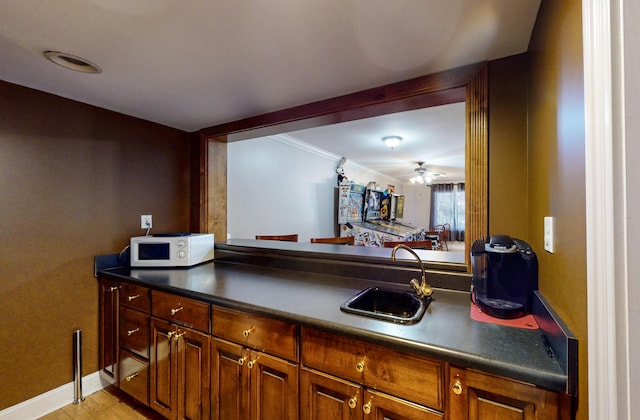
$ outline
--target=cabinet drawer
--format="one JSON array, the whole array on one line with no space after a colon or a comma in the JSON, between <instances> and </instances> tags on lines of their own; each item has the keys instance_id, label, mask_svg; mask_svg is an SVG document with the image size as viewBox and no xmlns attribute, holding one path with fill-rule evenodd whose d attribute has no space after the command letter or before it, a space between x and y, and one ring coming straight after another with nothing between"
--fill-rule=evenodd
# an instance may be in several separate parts
<instances>
[{"instance_id":1,"label":"cabinet drawer","mask_svg":"<svg viewBox=\"0 0 640 420\"><path fill-rule=\"evenodd\" d=\"M209 314L209 304L196 300L163 292L152 290L152 312L154 316L190 327L207 333L210 331L209 326L210 315Z\"/></svg>"},{"instance_id":2,"label":"cabinet drawer","mask_svg":"<svg viewBox=\"0 0 640 420\"><path fill-rule=\"evenodd\" d=\"M145 358L149 358L149 315L138 311L127 308L121 308L120 315L120 345L137 354Z\"/></svg>"},{"instance_id":3,"label":"cabinet drawer","mask_svg":"<svg viewBox=\"0 0 640 420\"><path fill-rule=\"evenodd\" d=\"M301 348L302 364L364 385L441 411L444 407L444 367L442 363L414 355L400 352L383 347L344 337L304 328L302 333Z\"/></svg>"},{"instance_id":4,"label":"cabinet drawer","mask_svg":"<svg viewBox=\"0 0 640 420\"><path fill-rule=\"evenodd\" d=\"M241 312L214 306L212 312L213 335L274 355L293 361L298 361L298 351L297 342L298 330L296 325L281 321L252 315Z\"/></svg>"},{"instance_id":5,"label":"cabinet drawer","mask_svg":"<svg viewBox=\"0 0 640 420\"><path fill-rule=\"evenodd\" d=\"M148 398L148 362L139 358L129 351L122 349L120 352L120 378L119 376L120 389L146 405L149 405Z\"/></svg>"},{"instance_id":6,"label":"cabinet drawer","mask_svg":"<svg viewBox=\"0 0 640 420\"><path fill-rule=\"evenodd\" d=\"M370 414L370 418L377 419L394 419L398 418L407 419L434 420L444 420L444 414L433 410L423 406L372 390L368 389L364 392L363 404L369 403L371 408Z\"/></svg>"},{"instance_id":7,"label":"cabinet drawer","mask_svg":"<svg viewBox=\"0 0 640 420\"><path fill-rule=\"evenodd\" d=\"M150 312L150 289L145 287L127 283L122 283L120 290L120 305L130 307L148 313Z\"/></svg>"}]
</instances>

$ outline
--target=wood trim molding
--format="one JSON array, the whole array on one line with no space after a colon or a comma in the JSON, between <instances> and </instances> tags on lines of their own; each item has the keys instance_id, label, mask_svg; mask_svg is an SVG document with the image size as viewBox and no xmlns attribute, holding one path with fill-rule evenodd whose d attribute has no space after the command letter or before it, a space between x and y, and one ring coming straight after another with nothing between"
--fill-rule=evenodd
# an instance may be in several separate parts
<instances>
[{"instance_id":1,"label":"wood trim molding","mask_svg":"<svg viewBox=\"0 0 640 420\"><path fill-rule=\"evenodd\" d=\"M488 223L489 219L488 208L489 185L488 172L489 165L488 158L488 71L485 65L467 85L466 110L465 197L465 259L468 269L471 265L469 250L474 240L488 235Z\"/></svg>"},{"instance_id":2,"label":"wood trim molding","mask_svg":"<svg viewBox=\"0 0 640 420\"><path fill-rule=\"evenodd\" d=\"M218 137L208 138L207 147L208 161L207 184L208 186L204 200L207 204L207 219L203 222L206 226L206 232L214 234L217 241L226 241L227 235L227 151L226 136L216 136Z\"/></svg>"},{"instance_id":3,"label":"wood trim molding","mask_svg":"<svg viewBox=\"0 0 640 420\"><path fill-rule=\"evenodd\" d=\"M192 198L192 203L207 203L206 221L200 221L199 227L206 226L208 232L214 233L218 241L226 240L226 148L222 148L221 143L281 133L289 131L290 124L297 124L296 129L324 125L456 102L467 101L466 158L467 165L466 174L466 248L468 252L471 240L488 235L488 76L487 63L483 62L333 98L206 128L200 130L200 137L208 142L208 163L205 169L208 185L205 191L198 189L199 194L204 194L197 199ZM471 269L470 256L466 255L467 270ZM206 160L201 158L197 161L202 165ZM192 214L203 214L193 209ZM222 199L225 203L224 207L219 203ZM217 152L212 153L212 145Z\"/></svg>"},{"instance_id":4,"label":"wood trim molding","mask_svg":"<svg viewBox=\"0 0 640 420\"><path fill-rule=\"evenodd\" d=\"M201 133L197 138L192 139L191 171L190 228L192 232L213 233L217 242L226 240L227 232L226 222L227 218L227 155L226 136L208 137Z\"/></svg>"},{"instance_id":5,"label":"wood trim molding","mask_svg":"<svg viewBox=\"0 0 640 420\"><path fill-rule=\"evenodd\" d=\"M208 211L208 201L206 200L208 188L207 176L208 172L208 168L207 137L193 133L190 142L190 158L191 162L190 167L190 232L207 232L207 228L206 223Z\"/></svg>"}]
</instances>

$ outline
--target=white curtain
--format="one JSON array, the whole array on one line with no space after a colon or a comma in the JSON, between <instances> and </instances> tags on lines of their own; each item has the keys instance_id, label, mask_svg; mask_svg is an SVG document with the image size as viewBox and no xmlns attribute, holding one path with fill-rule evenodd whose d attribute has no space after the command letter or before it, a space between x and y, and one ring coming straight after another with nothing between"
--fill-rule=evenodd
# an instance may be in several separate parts
<instances>
[{"instance_id":1,"label":"white curtain","mask_svg":"<svg viewBox=\"0 0 640 420\"><path fill-rule=\"evenodd\" d=\"M465 221L465 192L464 183L453 184L448 182L447 184L431 184L431 207L430 230L434 230L434 226L448 224L450 225L450 232L448 240L460 241L464 241Z\"/></svg>"}]
</instances>

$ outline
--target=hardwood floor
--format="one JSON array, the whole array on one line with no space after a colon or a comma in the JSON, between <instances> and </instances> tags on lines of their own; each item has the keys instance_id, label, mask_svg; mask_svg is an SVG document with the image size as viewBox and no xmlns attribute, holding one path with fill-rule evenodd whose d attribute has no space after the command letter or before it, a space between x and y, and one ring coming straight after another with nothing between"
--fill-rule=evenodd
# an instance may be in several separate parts
<instances>
[{"instance_id":1,"label":"hardwood floor","mask_svg":"<svg viewBox=\"0 0 640 420\"><path fill-rule=\"evenodd\" d=\"M40 418L42 420L64 420L73 419L88 420L92 419L137 420L159 420L164 418L148 408L143 406L131 398L114 387L109 387L94 393L86 396L84 401L78 404L71 404Z\"/></svg>"}]
</instances>

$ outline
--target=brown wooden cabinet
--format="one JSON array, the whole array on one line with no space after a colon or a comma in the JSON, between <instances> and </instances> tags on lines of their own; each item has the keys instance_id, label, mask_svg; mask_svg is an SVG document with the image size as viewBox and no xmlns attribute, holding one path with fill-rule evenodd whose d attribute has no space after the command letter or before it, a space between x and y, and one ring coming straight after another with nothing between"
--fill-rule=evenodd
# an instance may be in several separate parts
<instances>
[{"instance_id":1,"label":"brown wooden cabinet","mask_svg":"<svg viewBox=\"0 0 640 420\"><path fill-rule=\"evenodd\" d=\"M214 419L235 419L239 420L254 419L285 419L292 420L298 418L298 391L299 387L297 353L297 327L294 325L221 308L213 307L213 335L227 338L214 338L212 343L212 410Z\"/></svg>"},{"instance_id":2,"label":"brown wooden cabinet","mask_svg":"<svg viewBox=\"0 0 640 420\"><path fill-rule=\"evenodd\" d=\"M443 420L443 414L420 405L383 393L376 391L337 377L302 367L301 372L300 403L301 407L300 420L321 420L325 419L346 420L358 420L369 419L382 420L386 419L403 420Z\"/></svg>"},{"instance_id":3,"label":"brown wooden cabinet","mask_svg":"<svg viewBox=\"0 0 640 420\"><path fill-rule=\"evenodd\" d=\"M250 419L298 419L298 392L299 386L298 365L268 354L251 350L249 357L250 362L246 365L250 372Z\"/></svg>"},{"instance_id":4,"label":"brown wooden cabinet","mask_svg":"<svg viewBox=\"0 0 640 420\"><path fill-rule=\"evenodd\" d=\"M235 419L239 420L254 419L298 419L298 365L268 354L246 348L237 344L214 338L212 349L212 410L214 419Z\"/></svg>"},{"instance_id":5,"label":"brown wooden cabinet","mask_svg":"<svg viewBox=\"0 0 640 420\"><path fill-rule=\"evenodd\" d=\"M118 355L119 347L118 343L119 309L119 291L120 283L115 281L99 278L99 360L100 376L111 383L117 385L118 379Z\"/></svg>"},{"instance_id":6,"label":"brown wooden cabinet","mask_svg":"<svg viewBox=\"0 0 640 420\"><path fill-rule=\"evenodd\" d=\"M303 329L302 338L302 364L300 397L301 401L301 419L311 420L336 417L340 419L442 419L444 406L443 390L444 376L442 363L355 340L311 329Z\"/></svg>"},{"instance_id":7,"label":"brown wooden cabinet","mask_svg":"<svg viewBox=\"0 0 640 420\"><path fill-rule=\"evenodd\" d=\"M119 388L145 405L149 405L149 383L148 379L149 369L149 342L150 304L150 290L144 287L126 283L121 283L119 293L119 345L120 349L119 358Z\"/></svg>"},{"instance_id":8,"label":"brown wooden cabinet","mask_svg":"<svg viewBox=\"0 0 640 420\"><path fill-rule=\"evenodd\" d=\"M300 373L300 420L322 420L326 419L343 420L356 420L362 418L362 408L363 403L362 386L324 373L311 370L303 367Z\"/></svg>"},{"instance_id":9,"label":"brown wooden cabinet","mask_svg":"<svg viewBox=\"0 0 640 420\"><path fill-rule=\"evenodd\" d=\"M368 420L440 420L444 419L444 415L440 413L423 406L382 393L369 389L364 390L363 408L364 418Z\"/></svg>"},{"instance_id":10,"label":"brown wooden cabinet","mask_svg":"<svg viewBox=\"0 0 640 420\"><path fill-rule=\"evenodd\" d=\"M119 336L120 346L136 354L140 357L148 360L149 356L149 322L150 318L149 314L124 307L120 307L120 317L119 321L120 327L120 332Z\"/></svg>"},{"instance_id":11,"label":"brown wooden cabinet","mask_svg":"<svg viewBox=\"0 0 640 420\"><path fill-rule=\"evenodd\" d=\"M150 360L150 406L164 416L171 419L210 419L210 343L211 339L209 335L210 305L204 302L168 293L152 290L151 295L152 306Z\"/></svg>"},{"instance_id":12,"label":"brown wooden cabinet","mask_svg":"<svg viewBox=\"0 0 640 420\"><path fill-rule=\"evenodd\" d=\"M198 331L163 320L151 317L150 380L150 407L166 417L172 419L210 419L210 337Z\"/></svg>"},{"instance_id":13,"label":"brown wooden cabinet","mask_svg":"<svg viewBox=\"0 0 640 420\"><path fill-rule=\"evenodd\" d=\"M121 283L120 288L119 300L121 306L124 306L149 314L151 309L151 292L149 288L128 283Z\"/></svg>"},{"instance_id":14,"label":"brown wooden cabinet","mask_svg":"<svg viewBox=\"0 0 640 420\"><path fill-rule=\"evenodd\" d=\"M116 384L123 391L170 419L255 419L352 420L471 419L567 419L571 417L570 399L565 393L547 391L528 384L471 370L448 366L445 362L431 359L311 328L302 328L296 324L208 304L204 302L123 282L99 279L100 344L99 349L101 375Z\"/></svg>"},{"instance_id":15,"label":"brown wooden cabinet","mask_svg":"<svg viewBox=\"0 0 640 420\"><path fill-rule=\"evenodd\" d=\"M444 363L397 351L380 346L317 330L305 328L302 333L301 346L301 359L303 365L365 386L439 411L444 411Z\"/></svg>"},{"instance_id":16,"label":"brown wooden cabinet","mask_svg":"<svg viewBox=\"0 0 640 420\"><path fill-rule=\"evenodd\" d=\"M239 311L213 306L212 315L213 335L249 348L257 349L293 362L298 362L298 328L295 324L268 318L253 315Z\"/></svg>"},{"instance_id":17,"label":"brown wooden cabinet","mask_svg":"<svg viewBox=\"0 0 640 420\"><path fill-rule=\"evenodd\" d=\"M214 338L212 342L212 395L211 399L213 419L248 419L249 407L249 371L244 367L248 351L243 346Z\"/></svg>"},{"instance_id":18,"label":"brown wooden cabinet","mask_svg":"<svg viewBox=\"0 0 640 420\"><path fill-rule=\"evenodd\" d=\"M210 333L210 305L204 302L160 291L152 290L151 294L153 303L152 308L152 315L158 318L167 320L173 323L185 326L206 333Z\"/></svg>"},{"instance_id":19,"label":"brown wooden cabinet","mask_svg":"<svg viewBox=\"0 0 640 420\"><path fill-rule=\"evenodd\" d=\"M504 420L517 419L526 420L567 419L571 418L568 398L562 394L543 390L532 385L461 368L449 367L449 390L447 410L448 418L464 420L490 420L497 419Z\"/></svg>"},{"instance_id":20,"label":"brown wooden cabinet","mask_svg":"<svg viewBox=\"0 0 640 420\"><path fill-rule=\"evenodd\" d=\"M149 401L149 388L148 373L149 363L147 359L142 358L123 347L120 351L119 360L119 383L120 389L133 397L144 405L148 405Z\"/></svg>"}]
</instances>

